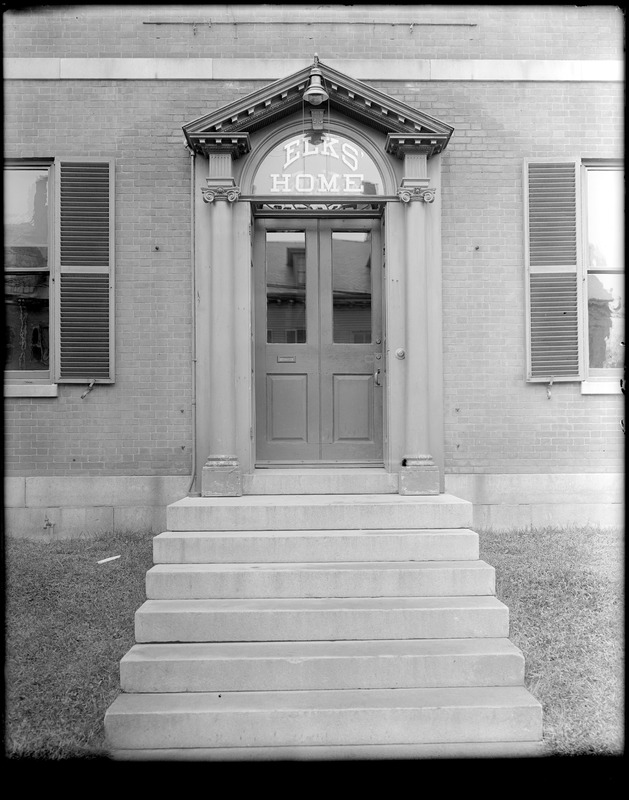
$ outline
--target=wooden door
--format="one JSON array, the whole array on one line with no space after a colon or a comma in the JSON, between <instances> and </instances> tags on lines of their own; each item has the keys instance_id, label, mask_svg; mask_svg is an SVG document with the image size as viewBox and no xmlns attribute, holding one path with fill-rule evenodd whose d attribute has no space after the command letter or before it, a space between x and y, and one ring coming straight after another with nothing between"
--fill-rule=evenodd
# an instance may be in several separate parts
<instances>
[{"instance_id":1,"label":"wooden door","mask_svg":"<svg viewBox=\"0 0 629 800\"><path fill-rule=\"evenodd\" d=\"M378 220L311 219L257 220L254 240L255 310L256 464L317 465L382 464L384 358L382 307L382 271L380 229Z\"/></svg>"}]
</instances>

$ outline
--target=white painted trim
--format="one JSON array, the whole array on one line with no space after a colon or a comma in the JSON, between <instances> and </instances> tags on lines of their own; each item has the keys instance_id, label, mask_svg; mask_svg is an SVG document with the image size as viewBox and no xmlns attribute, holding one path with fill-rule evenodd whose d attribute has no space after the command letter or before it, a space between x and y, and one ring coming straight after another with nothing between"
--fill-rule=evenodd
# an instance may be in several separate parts
<instances>
[{"instance_id":1,"label":"white painted trim","mask_svg":"<svg viewBox=\"0 0 629 800\"><path fill-rule=\"evenodd\" d=\"M10 398L11 397L58 397L58 388L57 384L19 384L4 384L4 397Z\"/></svg>"},{"instance_id":2,"label":"white painted trim","mask_svg":"<svg viewBox=\"0 0 629 800\"><path fill-rule=\"evenodd\" d=\"M606 379L602 380L584 380L581 384L581 395L621 395L620 378L613 380Z\"/></svg>"},{"instance_id":3,"label":"white painted trim","mask_svg":"<svg viewBox=\"0 0 629 800\"><path fill-rule=\"evenodd\" d=\"M6 58L3 62L5 80L276 80L309 66L312 59L214 58L174 58ZM619 60L537 60L515 59L511 60L453 59L332 59L325 64L360 80L385 80L402 81L417 80L436 81L619 82L624 82L624 62Z\"/></svg>"}]
</instances>

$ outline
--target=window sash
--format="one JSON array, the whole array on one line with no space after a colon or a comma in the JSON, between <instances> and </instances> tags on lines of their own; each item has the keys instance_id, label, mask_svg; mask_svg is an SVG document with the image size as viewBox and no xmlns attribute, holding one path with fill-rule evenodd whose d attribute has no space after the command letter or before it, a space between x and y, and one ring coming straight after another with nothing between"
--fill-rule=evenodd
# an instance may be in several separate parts
<instances>
[{"instance_id":1,"label":"window sash","mask_svg":"<svg viewBox=\"0 0 629 800\"><path fill-rule=\"evenodd\" d=\"M52 159L4 159L4 171L47 172L47 196L48 200L46 241L47 253L47 266L4 266L4 275L23 276L33 273L49 275L48 292L48 340L49 366L41 369L4 369L5 381L32 383L50 383L53 372L53 360L55 336L54 311L54 276L53 263L54 231L53 214L55 183L54 163Z\"/></svg>"},{"instance_id":2,"label":"window sash","mask_svg":"<svg viewBox=\"0 0 629 800\"><path fill-rule=\"evenodd\" d=\"M584 295L584 308L585 312L583 344L587 378L594 380L616 380L623 374L624 366L610 367L596 367L590 366L592 329L592 313L590 309L590 296L589 291L590 277L610 275L624 276L624 257L617 258L613 264L598 265L590 263L590 241L589 227L590 221L589 210L590 174L600 172L611 172L624 174L624 160L584 160L581 166L583 191L582 192L582 245L584 257L583 278L585 288ZM624 219L624 214L622 209L618 221ZM597 350L603 345L599 342ZM611 319L609 328L613 326ZM624 236L622 230L619 235Z\"/></svg>"}]
</instances>

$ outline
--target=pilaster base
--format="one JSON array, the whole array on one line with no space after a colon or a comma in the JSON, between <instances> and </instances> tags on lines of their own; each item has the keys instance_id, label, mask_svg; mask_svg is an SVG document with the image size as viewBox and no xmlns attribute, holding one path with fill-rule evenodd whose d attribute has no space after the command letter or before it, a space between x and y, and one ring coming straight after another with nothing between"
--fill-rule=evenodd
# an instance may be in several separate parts
<instances>
[{"instance_id":1,"label":"pilaster base","mask_svg":"<svg viewBox=\"0 0 629 800\"><path fill-rule=\"evenodd\" d=\"M242 496L242 476L237 459L228 457L208 458L202 470L202 489L201 493L202 497L221 496Z\"/></svg>"},{"instance_id":2,"label":"pilaster base","mask_svg":"<svg viewBox=\"0 0 629 800\"><path fill-rule=\"evenodd\" d=\"M399 495L438 495L440 491L440 479L439 470L430 457L405 457L399 476Z\"/></svg>"}]
</instances>

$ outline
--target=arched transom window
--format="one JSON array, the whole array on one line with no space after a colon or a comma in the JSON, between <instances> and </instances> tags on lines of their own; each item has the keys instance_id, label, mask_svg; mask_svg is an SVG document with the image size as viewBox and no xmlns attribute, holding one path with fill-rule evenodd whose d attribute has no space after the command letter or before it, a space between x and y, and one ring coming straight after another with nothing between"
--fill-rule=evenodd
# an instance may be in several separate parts
<instances>
[{"instance_id":1,"label":"arched transom window","mask_svg":"<svg viewBox=\"0 0 629 800\"><path fill-rule=\"evenodd\" d=\"M360 145L343 135L332 133L322 133L317 136L312 134L296 134L276 145L264 158L257 169L253 183L253 194L259 196L306 195L313 196L338 195L384 195L382 177L374 161Z\"/></svg>"}]
</instances>

